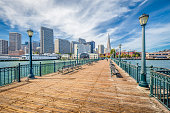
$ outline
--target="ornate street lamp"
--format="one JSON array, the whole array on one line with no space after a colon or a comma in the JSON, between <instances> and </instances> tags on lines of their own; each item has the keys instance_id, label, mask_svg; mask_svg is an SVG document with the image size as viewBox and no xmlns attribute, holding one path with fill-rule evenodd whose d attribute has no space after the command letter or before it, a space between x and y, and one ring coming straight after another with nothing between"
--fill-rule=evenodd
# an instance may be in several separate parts
<instances>
[{"instance_id":1,"label":"ornate street lamp","mask_svg":"<svg viewBox=\"0 0 170 113\"><path fill-rule=\"evenodd\" d=\"M28 78L34 79L35 78L32 71L32 40L33 32L30 28L28 31L27 29L27 33L30 39L30 48L29 46L30 50L30 74L29 72Z\"/></svg>"},{"instance_id":2,"label":"ornate street lamp","mask_svg":"<svg viewBox=\"0 0 170 113\"><path fill-rule=\"evenodd\" d=\"M119 46L119 65L120 67L121 57L121 43Z\"/></svg>"},{"instance_id":3,"label":"ornate street lamp","mask_svg":"<svg viewBox=\"0 0 170 113\"><path fill-rule=\"evenodd\" d=\"M142 57L141 58L142 62L140 63L142 63L141 70L141 79L139 83L139 86L144 87L148 87L148 85L146 81L146 67L145 52L145 26L147 23L149 16L150 15L144 14L139 17L139 21L142 27Z\"/></svg>"}]
</instances>

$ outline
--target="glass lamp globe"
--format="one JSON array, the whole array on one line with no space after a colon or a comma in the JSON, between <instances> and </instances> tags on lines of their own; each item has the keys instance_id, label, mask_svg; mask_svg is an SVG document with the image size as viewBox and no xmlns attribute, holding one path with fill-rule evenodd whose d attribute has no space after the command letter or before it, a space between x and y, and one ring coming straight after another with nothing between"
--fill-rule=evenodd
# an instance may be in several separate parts
<instances>
[{"instance_id":1,"label":"glass lamp globe","mask_svg":"<svg viewBox=\"0 0 170 113\"><path fill-rule=\"evenodd\" d=\"M146 25L149 17L149 16L150 15L144 14L139 17L139 21L141 25L141 26Z\"/></svg>"},{"instance_id":2,"label":"glass lamp globe","mask_svg":"<svg viewBox=\"0 0 170 113\"><path fill-rule=\"evenodd\" d=\"M27 33L29 37L32 37L33 35L33 30L29 29L28 31L27 29Z\"/></svg>"}]
</instances>

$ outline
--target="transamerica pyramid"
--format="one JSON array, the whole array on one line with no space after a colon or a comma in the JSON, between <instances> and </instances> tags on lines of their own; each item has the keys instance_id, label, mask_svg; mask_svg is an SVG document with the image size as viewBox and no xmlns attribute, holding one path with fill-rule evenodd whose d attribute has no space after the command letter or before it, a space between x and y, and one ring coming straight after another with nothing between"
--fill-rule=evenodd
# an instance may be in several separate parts
<instances>
[{"instance_id":1,"label":"transamerica pyramid","mask_svg":"<svg viewBox=\"0 0 170 113\"><path fill-rule=\"evenodd\" d=\"M111 50L110 41L110 37L108 33L107 47L107 51L109 54Z\"/></svg>"}]
</instances>

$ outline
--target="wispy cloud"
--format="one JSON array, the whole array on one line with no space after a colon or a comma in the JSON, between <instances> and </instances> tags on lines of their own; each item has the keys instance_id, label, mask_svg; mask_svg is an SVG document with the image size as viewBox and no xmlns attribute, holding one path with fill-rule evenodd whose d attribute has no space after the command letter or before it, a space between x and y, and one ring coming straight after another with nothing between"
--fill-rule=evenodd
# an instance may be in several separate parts
<instances>
[{"instance_id":1,"label":"wispy cloud","mask_svg":"<svg viewBox=\"0 0 170 113\"><path fill-rule=\"evenodd\" d=\"M1 7L0 8L0 18L2 18L4 22L6 22L13 28L17 26L21 31L25 31L28 28L32 28L36 31L39 31L40 26L46 26L54 29L55 36L59 36L64 35L63 38L71 37L72 39L76 39L80 37L87 39L88 41L93 40L95 40L97 44L104 43L102 42L106 40L106 35L102 33L98 33L96 29L95 28L99 26L102 23L118 17L121 16L126 16L126 13L131 11L128 6L134 6L136 3L141 1L142 0L135 1L137 0L107 0L109 1L103 0L49 0L14 0L12 3L11 0L1 0L0 3ZM109 29L105 31L111 32L115 32L110 29Z\"/></svg>"},{"instance_id":2,"label":"wispy cloud","mask_svg":"<svg viewBox=\"0 0 170 113\"><path fill-rule=\"evenodd\" d=\"M157 24L152 27L148 29L146 29L146 50L148 51L154 48L157 49L155 48L159 48L161 47L170 45L170 34L169 36L170 23L166 24ZM133 35L135 36L131 38L130 37L128 42L122 44L123 49L127 49L127 50L131 49L132 50L136 50L141 51L142 41L142 36L141 32L139 32L135 33L139 35Z\"/></svg>"}]
</instances>

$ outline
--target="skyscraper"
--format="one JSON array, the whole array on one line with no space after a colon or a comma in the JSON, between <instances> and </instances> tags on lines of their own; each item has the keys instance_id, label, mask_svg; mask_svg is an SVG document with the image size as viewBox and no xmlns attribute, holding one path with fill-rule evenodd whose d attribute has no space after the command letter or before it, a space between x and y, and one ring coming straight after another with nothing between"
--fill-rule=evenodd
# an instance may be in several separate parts
<instances>
[{"instance_id":1,"label":"skyscraper","mask_svg":"<svg viewBox=\"0 0 170 113\"><path fill-rule=\"evenodd\" d=\"M94 53L95 46L95 42L93 41L89 42L86 43L90 45L91 45L91 53Z\"/></svg>"},{"instance_id":2,"label":"skyscraper","mask_svg":"<svg viewBox=\"0 0 170 113\"><path fill-rule=\"evenodd\" d=\"M9 35L9 51L16 51L21 49L21 34L20 34L16 32L10 32Z\"/></svg>"},{"instance_id":3,"label":"skyscraper","mask_svg":"<svg viewBox=\"0 0 170 113\"><path fill-rule=\"evenodd\" d=\"M86 44L86 40L81 38L79 38L79 43L82 44Z\"/></svg>"},{"instance_id":4,"label":"skyscraper","mask_svg":"<svg viewBox=\"0 0 170 113\"><path fill-rule=\"evenodd\" d=\"M8 54L8 41L0 39L0 54Z\"/></svg>"},{"instance_id":5,"label":"skyscraper","mask_svg":"<svg viewBox=\"0 0 170 113\"><path fill-rule=\"evenodd\" d=\"M77 46L78 48L78 54L85 53L90 53L91 51L91 45L87 44L75 44L74 47L75 45L74 50L74 54L77 54Z\"/></svg>"},{"instance_id":6,"label":"skyscraper","mask_svg":"<svg viewBox=\"0 0 170 113\"><path fill-rule=\"evenodd\" d=\"M110 53L111 49L110 42L110 37L108 33L107 47L107 53Z\"/></svg>"},{"instance_id":7,"label":"skyscraper","mask_svg":"<svg viewBox=\"0 0 170 113\"><path fill-rule=\"evenodd\" d=\"M62 39L55 39L55 53L62 53L60 54L70 53L70 42L68 40Z\"/></svg>"},{"instance_id":8,"label":"skyscraper","mask_svg":"<svg viewBox=\"0 0 170 113\"><path fill-rule=\"evenodd\" d=\"M71 51L70 52L74 54L74 46L75 44L79 44L79 42L73 41L72 41L70 45L71 46L70 49Z\"/></svg>"},{"instance_id":9,"label":"skyscraper","mask_svg":"<svg viewBox=\"0 0 170 113\"><path fill-rule=\"evenodd\" d=\"M98 45L98 53L100 54L104 54L104 45Z\"/></svg>"},{"instance_id":10,"label":"skyscraper","mask_svg":"<svg viewBox=\"0 0 170 113\"><path fill-rule=\"evenodd\" d=\"M41 54L46 53L53 53L54 51L54 44L53 33L53 29L48 28L44 27L41 27L41 28L40 32L41 30L40 37L40 45L41 49L40 52Z\"/></svg>"}]
</instances>

